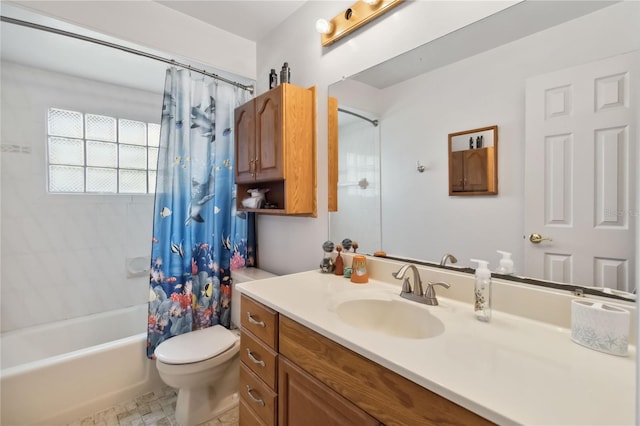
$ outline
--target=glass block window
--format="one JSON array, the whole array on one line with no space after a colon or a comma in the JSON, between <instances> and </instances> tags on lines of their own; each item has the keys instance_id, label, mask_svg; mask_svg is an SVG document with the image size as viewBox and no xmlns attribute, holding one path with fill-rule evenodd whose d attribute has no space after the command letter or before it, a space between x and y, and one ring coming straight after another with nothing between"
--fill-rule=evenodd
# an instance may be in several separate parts
<instances>
[{"instance_id":1,"label":"glass block window","mask_svg":"<svg viewBox=\"0 0 640 426\"><path fill-rule=\"evenodd\" d=\"M123 143L139 145L143 146L147 145L147 124L143 122L121 119L119 121L119 125L120 141Z\"/></svg>"},{"instance_id":2,"label":"glass block window","mask_svg":"<svg viewBox=\"0 0 640 426\"><path fill-rule=\"evenodd\" d=\"M112 117L103 116L90 114L86 114L86 138L89 139L113 142L117 142L117 136L116 125L117 119Z\"/></svg>"},{"instance_id":3,"label":"glass block window","mask_svg":"<svg viewBox=\"0 0 640 426\"><path fill-rule=\"evenodd\" d=\"M160 130L160 124L148 123L127 119L52 108L48 112L48 163L49 193L154 193L155 186Z\"/></svg>"}]
</instances>

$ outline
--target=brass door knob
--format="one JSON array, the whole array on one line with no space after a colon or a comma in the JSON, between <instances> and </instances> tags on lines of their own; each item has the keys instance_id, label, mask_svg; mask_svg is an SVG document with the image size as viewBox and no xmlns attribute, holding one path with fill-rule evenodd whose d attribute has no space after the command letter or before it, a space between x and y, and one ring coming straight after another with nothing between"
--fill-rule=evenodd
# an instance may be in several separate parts
<instances>
[{"instance_id":1,"label":"brass door knob","mask_svg":"<svg viewBox=\"0 0 640 426\"><path fill-rule=\"evenodd\" d=\"M552 239L547 237L543 237L542 235L535 233L534 233L529 236L530 243L531 242L535 244L539 244L542 241L552 241Z\"/></svg>"}]
</instances>

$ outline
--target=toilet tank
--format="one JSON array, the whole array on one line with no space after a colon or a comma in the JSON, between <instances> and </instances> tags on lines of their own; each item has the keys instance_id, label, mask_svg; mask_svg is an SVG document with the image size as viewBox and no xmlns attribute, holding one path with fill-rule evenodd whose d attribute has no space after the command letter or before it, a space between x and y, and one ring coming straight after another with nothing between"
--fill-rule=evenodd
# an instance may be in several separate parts
<instances>
[{"instance_id":1,"label":"toilet tank","mask_svg":"<svg viewBox=\"0 0 640 426\"><path fill-rule=\"evenodd\" d=\"M239 283L268 278L275 277L276 275L261 269L250 267L231 271L232 282L231 315L232 328L236 327L240 328L240 293L235 291L235 285Z\"/></svg>"}]
</instances>

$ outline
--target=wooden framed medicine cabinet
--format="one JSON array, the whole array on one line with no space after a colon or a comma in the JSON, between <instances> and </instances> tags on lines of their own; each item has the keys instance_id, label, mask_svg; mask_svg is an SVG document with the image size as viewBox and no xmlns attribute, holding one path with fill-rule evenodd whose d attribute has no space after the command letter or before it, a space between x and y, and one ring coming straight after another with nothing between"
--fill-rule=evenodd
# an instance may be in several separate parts
<instances>
[{"instance_id":1,"label":"wooden framed medicine cabinet","mask_svg":"<svg viewBox=\"0 0 640 426\"><path fill-rule=\"evenodd\" d=\"M498 148L498 125L485 127L448 134L449 176L449 196L494 195L498 195L498 166L497 162Z\"/></svg>"}]
</instances>

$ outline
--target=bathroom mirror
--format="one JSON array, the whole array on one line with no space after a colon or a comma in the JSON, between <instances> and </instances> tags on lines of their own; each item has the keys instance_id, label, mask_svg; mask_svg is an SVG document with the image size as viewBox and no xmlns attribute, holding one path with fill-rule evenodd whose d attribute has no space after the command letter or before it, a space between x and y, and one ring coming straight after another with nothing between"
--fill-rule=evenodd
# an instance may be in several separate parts
<instances>
[{"instance_id":1,"label":"bathroom mirror","mask_svg":"<svg viewBox=\"0 0 640 426\"><path fill-rule=\"evenodd\" d=\"M339 242L344 236L357 241L375 235L379 243L361 244L358 251L371 253L379 249L398 259L418 260L436 266L446 252L458 257L458 264L448 266L471 272L471 257L487 260L492 271L499 265L498 249L512 253L517 277L506 277L511 280L572 290L576 287L604 289L606 293L632 298L636 280L637 215L636 172L638 161L634 140L620 142L626 151L617 157L626 174L617 193L624 203L618 214L626 216L625 225L617 229L620 239L632 239L621 257L608 259L602 273L591 280L574 278L570 272L565 279L549 278L557 265L554 258L537 268L528 265L530 249L556 255L564 225L551 223L551 235L530 225L533 209L550 204L544 198L524 200L535 193L525 172L544 166L544 162L529 162L526 156L528 139L526 120L528 83L542 76L635 51L640 48L640 37L634 27L639 5L632 2L522 2L504 11L373 67L336 82L329 87L329 95L338 99L340 107L357 109L361 114L380 120L376 138L368 138L374 143L380 143L375 163L380 170L378 204L381 210L373 212L371 207L352 213L349 223L357 226L371 216L379 217L380 229L372 223L366 232L358 233L341 222L338 233L333 218L336 213L330 213L330 238ZM500 152L495 161L499 174L499 192L492 196L480 197L450 196L448 135L482 128L495 126L500 140ZM591 256L600 262L597 243L581 243L582 248L594 249ZM535 233L551 238L536 244L528 237ZM572 169L559 168L567 173L584 166L577 159ZM509 38L496 43L497 33ZM636 111L631 127L639 125ZM578 205L573 210L588 210L587 206ZM550 107L560 98L549 97ZM597 35L604 32L608 34L607 41ZM637 73L628 76L637 84ZM638 101L634 97L630 104L635 109ZM344 154L341 146L339 152L341 165ZM342 196L339 190L338 203L341 209ZM534 12L530 8L552 8Z\"/></svg>"},{"instance_id":2,"label":"bathroom mirror","mask_svg":"<svg viewBox=\"0 0 640 426\"><path fill-rule=\"evenodd\" d=\"M494 195L498 194L498 170L497 165L498 143L498 126L492 126L448 134L449 176L449 196Z\"/></svg>"}]
</instances>

